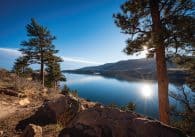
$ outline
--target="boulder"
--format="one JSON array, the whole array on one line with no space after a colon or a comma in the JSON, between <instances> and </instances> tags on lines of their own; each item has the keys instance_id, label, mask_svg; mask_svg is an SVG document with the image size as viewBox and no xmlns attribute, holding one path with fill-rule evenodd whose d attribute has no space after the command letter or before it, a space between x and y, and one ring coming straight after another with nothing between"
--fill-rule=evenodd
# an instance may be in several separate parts
<instances>
[{"instance_id":1,"label":"boulder","mask_svg":"<svg viewBox=\"0 0 195 137\"><path fill-rule=\"evenodd\" d=\"M29 124L25 129L21 135L21 137L42 137L42 128L39 126L37 126L33 124Z\"/></svg>"},{"instance_id":2,"label":"boulder","mask_svg":"<svg viewBox=\"0 0 195 137\"><path fill-rule=\"evenodd\" d=\"M3 130L0 130L0 136L3 136L3 132L4 134Z\"/></svg>"},{"instance_id":3,"label":"boulder","mask_svg":"<svg viewBox=\"0 0 195 137\"><path fill-rule=\"evenodd\" d=\"M5 94L6 95L18 97L18 92L12 89L5 88L1 88L3 89L0 89L0 94Z\"/></svg>"},{"instance_id":4,"label":"boulder","mask_svg":"<svg viewBox=\"0 0 195 137\"><path fill-rule=\"evenodd\" d=\"M45 125L55 123L59 123L65 126L75 117L78 112L80 108L80 105L77 100L72 99L71 97L67 95L67 96L61 94L57 94L55 97L49 100L45 101L41 107L36 111L34 115L30 116L30 117L19 122L17 126L16 125L16 130L24 129L28 124L33 123L39 125Z\"/></svg>"},{"instance_id":5,"label":"boulder","mask_svg":"<svg viewBox=\"0 0 195 137\"><path fill-rule=\"evenodd\" d=\"M24 98L23 100L22 98L19 102L20 105L23 106L28 106L26 105L30 104L30 102L29 98Z\"/></svg>"},{"instance_id":6,"label":"boulder","mask_svg":"<svg viewBox=\"0 0 195 137\"><path fill-rule=\"evenodd\" d=\"M185 137L185 136L182 132L177 129L164 124L156 120L149 119L132 112L124 112L120 110L106 107L94 107L80 112L75 119L74 122L60 132L59 137Z\"/></svg>"},{"instance_id":7,"label":"boulder","mask_svg":"<svg viewBox=\"0 0 195 137\"><path fill-rule=\"evenodd\" d=\"M41 108L39 108L35 115L35 117L36 117L44 122L55 123L59 122L64 125L68 124L76 115L79 110L79 107L80 105L78 101L73 99L67 95L68 96L60 95L62 94L57 94L54 98L44 103Z\"/></svg>"},{"instance_id":8,"label":"boulder","mask_svg":"<svg viewBox=\"0 0 195 137\"><path fill-rule=\"evenodd\" d=\"M91 108L99 104L96 104L98 103L88 101L82 98L80 98L78 99L81 105L81 111L86 110L86 109Z\"/></svg>"}]
</instances>

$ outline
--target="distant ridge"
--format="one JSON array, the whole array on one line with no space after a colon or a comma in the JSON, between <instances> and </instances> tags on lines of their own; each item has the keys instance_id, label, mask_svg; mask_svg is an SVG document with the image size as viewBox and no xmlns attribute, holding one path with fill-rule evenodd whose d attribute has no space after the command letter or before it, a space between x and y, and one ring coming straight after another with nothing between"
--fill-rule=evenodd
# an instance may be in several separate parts
<instances>
[{"instance_id":1,"label":"distant ridge","mask_svg":"<svg viewBox=\"0 0 195 137\"><path fill-rule=\"evenodd\" d=\"M156 66L155 59L148 59L142 58L144 59L138 59L130 60L120 61L113 63L107 63L99 66L85 67L80 69L72 70L64 70L63 72L73 73L82 74L89 74L98 75L96 74L102 75L108 77L112 77L125 80L141 80L139 79L146 80L156 80ZM186 73L183 71L178 69L175 64L174 64L167 62L167 67L169 71L168 70L169 78L172 80L184 80Z\"/></svg>"}]
</instances>

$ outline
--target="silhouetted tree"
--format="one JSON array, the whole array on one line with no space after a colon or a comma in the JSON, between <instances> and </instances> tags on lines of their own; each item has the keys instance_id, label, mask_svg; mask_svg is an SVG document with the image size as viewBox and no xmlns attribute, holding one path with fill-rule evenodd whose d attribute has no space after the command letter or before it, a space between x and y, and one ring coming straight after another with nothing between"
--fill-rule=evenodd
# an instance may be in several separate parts
<instances>
[{"instance_id":1,"label":"silhouetted tree","mask_svg":"<svg viewBox=\"0 0 195 137\"><path fill-rule=\"evenodd\" d=\"M195 24L194 26L195 16L194 18L195 12L194 8L195 3L191 0L127 0L121 7L122 12L114 15L115 21L118 27L120 27L123 33L128 34L131 36L127 41L127 45L124 51L128 54L133 54L140 51L145 48L142 46L147 46L149 52L148 56L151 57L155 54L156 60L157 75L158 83L159 109L160 117L160 121L169 124L169 112L168 89L168 81L166 63L166 53L172 56L173 52L181 54L185 53L194 47L195 37ZM164 52L166 48L168 52Z\"/></svg>"},{"instance_id":2,"label":"silhouetted tree","mask_svg":"<svg viewBox=\"0 0 195 137\"><path fill-rule=\"evenodd\" d=\"M23 47L19 50L22 51L23 55L27 56L29 59L29 63L32 64L40 64L40 78L43 86L44 88L44 83L45 79L44 76L45 64L47 64L51 56L52 56L58 52L58 50L55 50L55 46L52 43L52 42L55 38L55 36L51 35L50 31L45 27L41 25L40 25L33 19L31 19L31 23L26 25L27 35L30 38L26 41L21 42L21 44Z\"/></svg>"},{"instance_id":3,"label":"silhouetted tree","mask_svg":"<svg viewBox=\"0 0 195 137\"><path fill-rule=\"evenodd\" d=\"M171 97L184 106L185 107L181 110L177 109L177 106L172 105L170 111L172 118L172 125L182 130L182 131L190 136L194 136L195 134L195 120L194 122L195 116L195 107L194 105L195 101L194 99L195 95L190 93L192 92L184 85L180 86L178 86L176 90L178 90L177 92L175 91L171 91L169 92L169 96Z\"/></svg>"},{"instance_id":4,"label":"silhouetted tree","mask_svg":"<svg viewBox=\"0 0 195 137\"><path fill-rule=\"evenodd\" d=\"M180 67L186 70L187 70L187 75L188 73L186 80L186 84L193 90L191 91L195 91L195 77L194 79L195 73L195 57L192 55L179 55L175 56L173 59L172 57L172 61L178 65ZM195 50L194 51L195 53Z\"/></svg>"}]
</instances>

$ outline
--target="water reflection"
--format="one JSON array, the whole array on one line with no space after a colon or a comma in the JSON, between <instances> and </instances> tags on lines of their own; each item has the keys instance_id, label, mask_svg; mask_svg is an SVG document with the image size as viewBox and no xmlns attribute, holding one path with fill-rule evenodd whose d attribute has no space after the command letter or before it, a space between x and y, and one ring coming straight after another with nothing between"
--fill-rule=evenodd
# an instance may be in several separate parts
<instances>
[{"instance_id":1,"label":"water reflection","mask_svg":"<svg viewBox=\"0 0 195 137\"><path fill-rule=\"evenodd\" d=\"M146 99L152 98L152 97L154 93L154 89L153 89L151 84L147 83L146 83L141 87L141 91L140 89L141 93L141 95Z\"/></svg>"},{"instance_id":2,"label":"water reflection","mask_svg":"<svg viewBox=\"0 0 195 137\"><path fill-rule=\"evenodd\" d=\"M67 83L66 81L67 85L77 84L81 84L90 82L98 80L101 80L103 78L99 76L95 76L85 75L85 77L77 77L70 79L69 78L68 74L65 75L68 77Z\"/></svg>"},{"instance_id":3,"label":"water reflection","mask_svg":"<svg viewBox=\"0 0 195 137\"><path fill-rule=\"evenodd\" d=\"M127 81L121 81L114 79L102 77L98 75L92 75L94 76L88 75L74 74L70 74L66 73L65 75L67 79L66 85L72 90L77 90L79 95L80 96L87 99L104 104L104 105L108 105L112 103L119 105L117 106L122 106L127 104L130 102L136 104L136 112L143 114L145 114L154 118L158 118L158 96L157 83L153 81L131 81L133 82ZM169 98L170 102L170 105L173 105L179 108L183 108L183 106L175 100L173 98ZM179 92L175 85L171 84L169 84L169 90L174 92L177 93Z\"/></svg>"}]
</instances>

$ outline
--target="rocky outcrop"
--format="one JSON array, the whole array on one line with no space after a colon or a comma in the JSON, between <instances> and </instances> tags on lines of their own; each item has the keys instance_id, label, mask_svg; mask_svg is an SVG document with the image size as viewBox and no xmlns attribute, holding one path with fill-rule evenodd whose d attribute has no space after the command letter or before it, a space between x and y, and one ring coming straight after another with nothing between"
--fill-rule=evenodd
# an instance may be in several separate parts
<instances>
[{"instance_id":1,"label":"rocky outcrop","mask_svg":"<svg viewBox=\"0 0 195 137\"><path fill-rule=\"evenodd\" d=\"M75 117L78 112L80 108L80 105L77 100L74 99L69 96L61 95L63 94L57 94L55 97L50 100L45 101L41 107L35 112L35 114L28 118L19 122L19 123L16 127L17 131L19 129L24 129L28 124L33 123L39 125L45 125L53 123L57 123L59 122L63 125L65 126L66 125Z\"/></svg>"},{"instance_id":2,"label":"rocky outcrop","mask_svg":"<svg viewBox=\"0 0 195 137\"><path fill-rule=\"evenodd\" d=\"M12 89L3 88L1 89L0 90L0 94L5 94L6 95L18 97L19 96L18 92Z\"/></svg>"},{"instance_id":3,"label":"rocky outcrop","mask_svg":"<svg viewBox=\"0 0 195 137\"><path fill-rule=\"evenodd\" d=\"M0 136L3 136L3 132L4 131L0 130Z\"/></svg>"},{"instance_id":4,"label":"rocky outcrop","mask_svg":"<svg viewBox=\"0 0 195 137\"><path fill-rule=\"evenodd\" d=\"M21 137L42 137L42 128L39 126L37 126L33 124L29 124L25 129L24 131L21 135Z\"/></svg>"},{"instance_id":5,"label":"rocky outcrop","mask_svg":"<svg viewBox=\"0 0 195 137\"><path fill-rule=\"evenodd\" d=\"M0 88L0 94L3 94L16 97L19 97L22 98L27 96L23 93L18 92L18 91L13 88Z\"/></svg>"},{"instance_id":6,"label":"rocky outcrop","mask_svg":"<svg viewBox=\"0 0 195 137\"><path fill-rule=\"evenodd\" d=\"M34 117L38 118L39 119L44 123L55 123L59 122L64 125L68 124L68 122L72 120L75 116L79 110L79 105L78 101L73 99L68 96L64 96L64 95L57 94L54 98L50 100L45 102L38 110L35 114Z\"/></svg>"},{"instance_id":7,"label":"rocky outcrop","mask_svg":"<svg viewBox=\"0 0 195 137\"><path fill-rule=\"evenodd\" d=\"M183 133L176 129L163 124L158 121L152 120L150 120L132 112L123 112L117 109L110 108L94 107L95 108L90 108L86 110L79 113L72 124L62 130L59 136L60 137L186 137Z\"/></svg>"},{"instance_id":8,"label":"rocky outcrop","mask_svg":"<svg viewBox=\"0 0 195 137\"><path fill-rule=\"evenodd\" d=\"M53 99L45 101L41 107L35 112L35 114L28 118L19 122L15 129L23 129L31 123L41 126L60 122L64 128L60 133L58 137L185 137L185 135L179 130L159 122L159 121L144 117L140 115L133 112L125 112L115 108L104 107L95 103L87 104L90 102L67 95L57 94Z\"/></svg>"},{"instance_id":9,"label":"rocky outcrop","mask_svg":"<svg viewBox=\"0 0 195 137\"><path fill-rule=\"evenodd\" d=\"M19 102L20 105L23 106L28 106L26 105L30 104L30 102L29 98L24 98L23 100L22 98Z\"/></svg>"}]
</instances>

